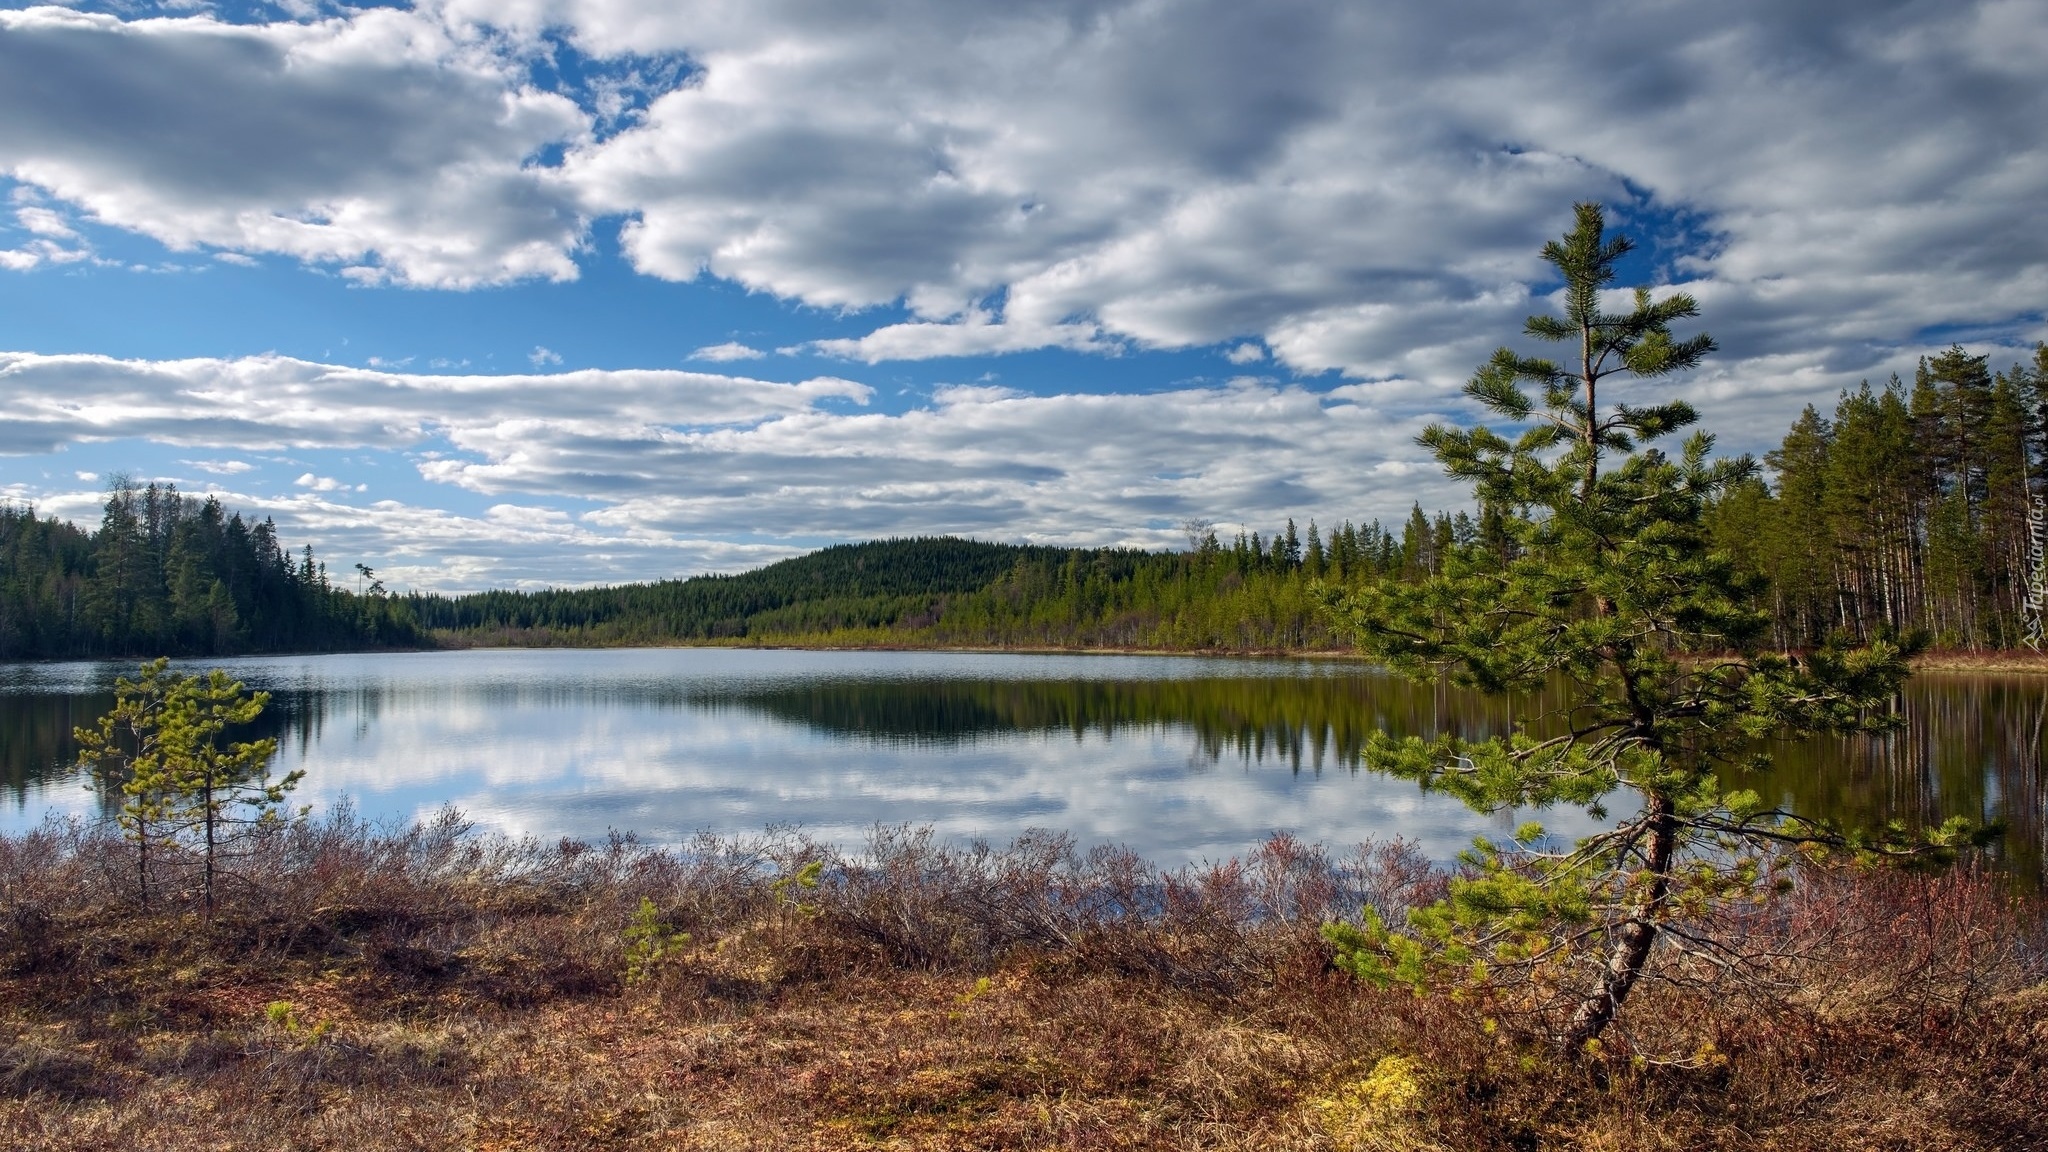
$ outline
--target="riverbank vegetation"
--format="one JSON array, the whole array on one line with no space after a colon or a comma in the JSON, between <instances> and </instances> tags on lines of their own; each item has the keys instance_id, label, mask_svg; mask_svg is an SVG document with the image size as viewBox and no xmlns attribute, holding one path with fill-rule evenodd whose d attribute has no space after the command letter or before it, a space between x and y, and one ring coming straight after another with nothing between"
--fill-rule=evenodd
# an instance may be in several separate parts
<instances>
[{"instance_id":1,"label":"riverbank vegetation","mask_svg":"<svg viewBox=\"0 0 2048 1152\"><path fill-rule=\"evenodd\" d=\"M0 660L172 655L205 656L247 652L352 650L419 646L427 642L403 603L366 583L354 593L334 583L309 546L292 556L267 518L257 523L225 508L216 498L194 499L165 484L138 485L118 476L110 483L101 526L93 533L25 507L0 504Z\"/></svg>"},{"instance_id":2,"label":"riverbank vegetation","mask_svg":"<svg viewBox=\"0 0 2048 1152\"><path fill-rule=\"evenodd\" d=\"M1510 548L1507 511L1481 502L1477 512L1427 514L1417 505L1401 523L1296 524L1219 535L1213 523L1190 521L1188 549L1171 553L999 545L953 539L911 539L840 545L748 573L607 588L404 598L413 618L447 644L578 645L720 643L1257 652L1347 651L1350 645L1321 612L1317 584L1345 588L1392 579L1418 584L1437 574L1454 549L1478 543ZM1910 388L1897 380L1842 395L1830 419L1810 406L1766 459L1770 471L1715 492L1705 510L1712 539L1744 573L1767 582L1768 642L1782 649L1814 648L1833 635L1860 644L1880 635L1923 634L1944 658L2024 649L2032 535L2027 514L2048 473L2048 344L2001 371L1958 347L1921 363Z\"/></svg>"},{"instance_id":3,"label":"riverbank vegetation","mask_svg":"<svg viewBox=\"0 0 2048 1152\"><path fill-rule=\"evenodd\" d=\"M1427 513L1418 505L1397 525L1368 519L1219 530L1209 521L1189 521L1184 552L1009 545L943 537L840 544L749 572L599 588L385 596L375 579L332 578L308 548L288 553L271 523L177 493L171 485L115 482L96 533L16 507L0 507L0 659L189 655L434 646L593 646L708 643L861 647L959 647L1241 652L1348 652L1349 645L1324 616L1316 587L1428 579L1453 549L1480 541L1507 547L1503 510ZM1958 347L1920 364L1913 381L1843 394L1829 417L1810 407L1766 459L1770 471L1715 496L1707 510L1714 541L1744 570L1768 582L1772 645L1801 650L1837 634L1859 643L1878 635L1924 633L1942 661L1969 663L1996 652L2024 656L2032 537L2027 513L2048 474L2048 346L1999 371Z\"/></svg>"},{"instance_id":4,"label":"riverbank vegetation","mask_svg":"<svg viewBox=\"0 0 2048 1152\"><path fill-rule=\"evenodd\" d=\"M1101 1148L2038 1148L2048 1105L2048 945L2039 904L1972 870L1929 875L1803 864L1774 904L1703 911L1688 926L1743 957L1735 966L1688 953L1645 983L1595 1059L1561 1063L1547 1040L1520 1030L1512 1001L1377 990L1333 969L1320 927L1370 908L1390 923L1440 895L1450 878L1395 841L1338 856L1280 838L1222 866L1161 873L1126 854L1035 833L1001 848L954 847L911 829L880 829L863 851L846 855L788 832L654 850L629 841L541 843L474 834L453 813L414 829L376 829L342 814L269 828L238 861L210 922L201 917L194 857L160 855L151 909L137 906L133 847L106 827L53 825L0 843L0 1144L19 1149L208 1148Z\"/></svg>"}]
</instances>

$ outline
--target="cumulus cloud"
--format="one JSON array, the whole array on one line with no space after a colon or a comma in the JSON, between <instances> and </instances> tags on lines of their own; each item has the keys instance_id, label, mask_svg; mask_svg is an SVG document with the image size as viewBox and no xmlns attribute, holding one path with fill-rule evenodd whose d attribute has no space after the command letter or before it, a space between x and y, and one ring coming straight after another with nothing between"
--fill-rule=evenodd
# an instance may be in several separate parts
<instances>
[{"instance_id":1,"label":"cumulus cloud","mask_svg":"<svg viewBox=\"0 0 2048 1152\"><path fill-rule=\"evenodd\" d=\"M669 542L748 528L771 540L932 530L1080 542L1168 542L1185 515L1257 527L1283 515L1394 514L1456 500L1409 441L1432 415L1467 416L1452 389L1552 291L1536 247L1567 224L1572 199L1602 198L1647 245L1643 275L1686 285L1726 352L1679 385L1738 448L1762 447L1802 406L1963 332L1981 352L2047 337L2048 87L2037 79L2048 19L2027 0L1798 6L1748 0L1685 8L1594 0L1572 22L1502 0L1431 6L1298 0L1251 6L1214 0L757 0L426 0L286 23L230 25L205 16L129 20L50 7L0 12L0 171L19 183L0 268L96 259L81 237L114 226L235 261L270 252L370 281L449 287L575 276L578 251L613 234L642 274L674 280L708 277L841 313L901 303L870 330L778 348L871 363L1060 348L1102 355L1199 346L1277 379L1180 386L1142 397L941 389L924 410L875 414L866 387L827 377L790 384L678 371L427 377L268 358L147 362L0 355L11 402L0 453L127 437L226 450L360 445L418 454L422 475L521 510L581 500L566 521L536 512L516 530L596 555L671 556ZM538 63L570 53L615 79L546 91ZM692 354L707 365L763 358L734 340ZM462 520L460 532L512 529L511 512ZM440 551L419 570L458 573L470 552ZM1288 371L1343 374L1336 386L1282 384Z\"/></svg>"},{"instance_id":2,"label":"cumulus cloud","mask_svg":"<svg viewBox=\"0 0 2048 1152\"><path fill-rule=\"evenodd\" d=\"M1588 196L1626 205L1668 245L1660 274L1697 284L1724 345L1735 357L1798 355L1837 372L1867 367L1929 327L1968 322L2019 340L2045 335L2037 303L2048 284L2048 233L2018 226L2048 194L2048 96L2015 46L2048 40L2048 18L2020 2L1859 5L1854 15L1755 0L1678 12L1609 0L1567 25L1509 3L1426 7L1305 0L1248 8L1219 1L985 4L784 0L741 7L637 0L448 0L446 17L534 29L557 25L589 53L686 52L701 70L615 137L573 150L564 170L594 211L628 214L627 249L644 272L681 280L708 273L816 305L854 308L903 299L917 319L817 347L869 362L1047 347L1181 347L1258 334L1280 361L1298 369L1452 383L1520 320L1545 275L1534 248L1568 221L1568 202Z\"/></svg>"},{"instance_id":3,"label":"cumulus cloud","mask_svg":"<svg viewBox=\"0 0 2048 1152\"><path fill-rule=\"evenodd\" d=\"M425 14L378 8L309 23L227 24L206 16L134 20L41 7L0 13L0 172L82 209L101 223L139 232L180 250L206 247L277 253L334 265L358 280L456 287L534 277L571 279L585 220L551 168L532 162L542 150L583 139L589 122L570 99L525 84L514 62L457 37Z\"/></svg>"},{"instance_id":4,"label":"cumulus cloud","mask_svg":"<svg viewBox=\"0 0 2048 1152\"><path fill-rule=\"evenodd\" d=\"M1455 505L1461 494L1430 467L1412 438L1432 416L1427 410L1383 408L1363 389L1330 395L1256 379L1140 395L1031 395L989 384L937 389L928 407L892 414L862 411L868 388L829 377L788 384L684 372L596 371L513 377L409 376L275 358L156 362L0 354L0 379L21 417L5 425L0 450L38 453L126 438L259 452L272 449L370 449L408 454L423 480L487 498L491 511L472 518L396 501L351 504L359 488L324 466L298 474L291 497L254 496L257 507L305 530L324 553L338 537L374 556L393 578L440 587L502 582L511 573L546 572L555 583L654 578L733 556L776 558L819 542L900 534L955 533L998 539L1159 547L1181 540L1176 523L1193 515L1267 532L1287 518L1399 517L1414 500L1432 508ZM87 520L97 514L95 494L38 494L37 504ZM738 533L761 553L718 552L704 542Z\"/></svg>"},{"instance_id":5,"label":"cumulus cloud","mask_svg":"<svg viewBox=\"0 0 2048 1152\"><path fill-rule=\"evenodd\" d=\"M1570 23L1504 0L1445 6L1288 0L1252 7L1219 0L760 0L426 0L293 23L228 25L204 16L129 21L53 8L0 13L0 153L10 174L98 220L180 245L277 252L411 285L465 285L571 275L591 218L623 219L621 243L642 273L673 280L712 276L823 308L907 304L912 318L812 349L867 362L1059 347L1105 353L1258 340L1276 362L1301 371L1455 384L1525 313L1547 283L1535 247L1565 224L1573 198L1615 202L1662 247L1652 274L1692 283L1733 361L1790 357L1830 379L1871 367L1924 332L1956 324L2006 343L2047 336L2038 302L2048 290L2048 232L2031 225L2048 193L2048 92L2032 63L2048 43L2048 17L2027 0L1803 6L1751 0L1683 9L1599 0ZM605 80L540 90L532 64L576 52ZM18 246L0 260L24 268L74 250Z\"/></svg>"},{"instance_id":6,"label":"cumulus cloud","mask_svg":"<svg viewBox=\"0 0 2048 1152\"><path fill-rule=\"evenodd\" d=\"M760 359L765 357L766 353L739 342L727 342L698 348L690 355L689 359L710 362L731 362Z\"/></svg>"}]
</instances>

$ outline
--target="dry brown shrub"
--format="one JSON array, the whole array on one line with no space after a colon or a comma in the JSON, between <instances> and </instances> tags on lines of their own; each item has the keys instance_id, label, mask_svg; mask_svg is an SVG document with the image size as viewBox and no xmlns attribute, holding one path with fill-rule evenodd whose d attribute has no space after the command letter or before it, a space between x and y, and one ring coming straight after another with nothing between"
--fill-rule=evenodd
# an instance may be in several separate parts
<instances>
[{"instance_id":1,"label":"dry brown shrub","mask_svg":"<svg viewBox=\"0 0 2048 1152\"><path fill-rule=\"evenodd\" d=\"M1371 843L1343 857L1282 837L1222 865L1162 872L1131 854L1037 833L1005 846L949 844L919 829L879 829L865 852L842 855L788 830L653 849L622 837L591 845L478 836L453 814L414 828L377 828L343 814L258 840L210 926L168 897L147 915L136 908L128 846L89 825L57 825L0 841L0 1140L8 1148L1293 1148L2028 1147L2043 1130L2048 1053L2040 905L1985 873L1806 872L1792 895L1691 928L1727 947L1716 962L1673 950L1666 980L1641 987L1604 1063L1561 1065L1544 1046L1487 1026L1489 1003L1372 990L1332 971L1317 928L1368 903L1391 922L1441 893L1445 878L1407 844ZM624 980L624 929L645 898L670 932L690 934L635 984Z\"/></svg>"}]
</instances>

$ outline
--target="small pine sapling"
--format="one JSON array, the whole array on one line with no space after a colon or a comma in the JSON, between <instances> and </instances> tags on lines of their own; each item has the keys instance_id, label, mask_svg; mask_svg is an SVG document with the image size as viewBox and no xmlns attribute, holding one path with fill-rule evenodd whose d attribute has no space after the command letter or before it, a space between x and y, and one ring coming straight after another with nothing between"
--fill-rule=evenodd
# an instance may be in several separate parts
<instances>
[{"instance_id":1,"label":"small pine sapling","mask_svg":"<svg viewBox=\"0 0 2048 1152\"><path fill-rule=\"evenodd\" d=\"M123 799L113 818L125 837L136 845L137 901L146 910L150 905L151 853L174 844L176 804L167 773L162 735L169 693L181 677L166 673L167 657L144 663L136 680L116 679L116 705L91 728L75 728L73 734L80 750L76 761L89 772L90 787L105 795L119 794Z\"/></svg>"},{"instance_id":2,"label":"small pine sapling","mask_svg":"<svg viewBox=\"0 0 2048 1152\"><path fill-rule=\"evenodd\" d=\"M152 854L175 846L187 836L197 839L201 855L203 905L209 918L215 910L221 856L239 834L276 823L286 794L302 780L302 770L272 781L267 767L277 748L275 739L222 743L227 729L254 721L270 700L267 692L250 693L220 669L200 676L168 672L166 658L145 663L137 680L117 679L115 708L101 717L97 727L73 731L80 746L79 760L91 773L95 786L109 793L117 788L125 798L114 819L137 847L138 893L145 908L148 904Z\"/></svg>"},{"instance_id":3,"label":"small pine sapling","mask_svg":"<svg viewBox=\"0 0 2048 1152\"><path fill-rule=\"evenodd\" d=\"M659 909L650 898L644 896L623 933L625 944L625 962L624 979L627 984L638 984L650 978L664 959L678 952L691 941L690 933L678 931L661 918Z\"/></svg>"}]
</instances>

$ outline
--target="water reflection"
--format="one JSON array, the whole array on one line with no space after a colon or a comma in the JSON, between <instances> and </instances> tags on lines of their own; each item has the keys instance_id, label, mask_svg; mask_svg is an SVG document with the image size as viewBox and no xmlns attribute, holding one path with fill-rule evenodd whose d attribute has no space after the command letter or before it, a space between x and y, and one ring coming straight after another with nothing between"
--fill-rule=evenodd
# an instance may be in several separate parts
<instances>
[{"instance_id":1,"label":"water reflection","mask_svg":"<svg viewBox=\"0 0 2048 1152\"><path fill-rule=\"evenodd\" d=\"M665 651L485 652L286 658L232 662L234 673L274 695L256 733L280 738L279 770L309 769L301 797L320 804L348 795L370 814L409 818L451 801L489 825L547 835L598 835L615 826L670 840L704 827L740 832L784 820L850 843L872 822L929 821L950 835L1004 837L1032 824L1067 829L1084 842L1119 840L1164 862L1229 855L1279 827L1341 844L1371 834L1409 834L1441 857L1514 818L1479 818L1451 801L1360 770L1359 752L1370 732L1491 734L1507 730L1513 716L1557 701L1482 699L1329 662L902 653ZM2045 854L2041 754L2048 681L2023 677L1926 676L1911 682L1899 703L1906 725L1889 737L1815 741L1778 750L1779 768L1754 785L1792 808L1855 824L1934 821L1954 814L2010 826L1999 851L2021 875L2041 877ZM98 807L71 766L71 731L111 706L110 684L128 665L73 664L0 667L0 772L13 801L0 827L24 827L50 811L90 812ZM1560 833L1584 828L1580 814L1546 814Z\"/></svg>"}]
</instances>

